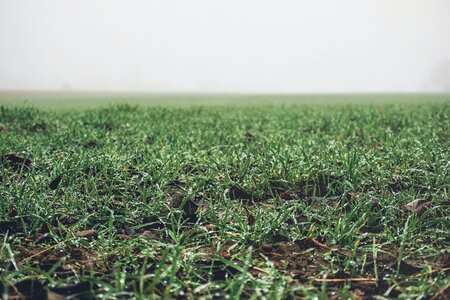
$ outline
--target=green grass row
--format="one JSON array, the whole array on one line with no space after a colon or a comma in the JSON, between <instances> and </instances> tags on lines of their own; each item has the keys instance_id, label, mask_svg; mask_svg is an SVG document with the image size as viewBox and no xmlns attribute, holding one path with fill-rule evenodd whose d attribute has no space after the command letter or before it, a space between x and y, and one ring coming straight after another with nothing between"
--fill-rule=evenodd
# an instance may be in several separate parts
<instances>
[{"instance_id":1,"label":"green grass row","mask_svg":"<svg viewBox=\"0 0 450 300\"><path fill-rule=\"evenodd\" d=\"M182 93L161 93L139 92L100 92L40 91L0 91L0 105L12 105L22 107L34 107L49 110L68 111L89 109L120 104L137 105L145 107L190 107L194 106L213 107L221 106L226 107L270 106L295 105L334 105L338 106L352 104L400 104L407 105L421 103L445 103L450 101L450 93L433 93L423 94L417 93L391 94L387 93L373 94L291 94L240 94Z\"/></svg>"}]
</instances>

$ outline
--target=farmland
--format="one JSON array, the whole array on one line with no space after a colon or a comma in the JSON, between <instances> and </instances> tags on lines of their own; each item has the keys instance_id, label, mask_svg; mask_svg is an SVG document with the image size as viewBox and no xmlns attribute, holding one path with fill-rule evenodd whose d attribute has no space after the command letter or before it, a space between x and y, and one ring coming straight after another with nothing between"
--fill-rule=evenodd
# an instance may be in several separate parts
<instances>
[{"instance_id":1,"label":"farmland","mask_svg":"<svg viewBox=\"0 0 450 300\"><path fill-rule=\"evenodd\" d=\"M33 298L94 297L114 298L295 299L361 298L377 296L381 298L443 298L449 292L450 242L450 97L441 95L428 102L417 97L377 102L373 95L367 103L358 98L350 101L296 101L295 96L278 102L269 97L245 102L245 96L236 97L231 103L201 100L191 105L174 101L165 106L163 101L151 106L133 102L126 104L101 102L99 107L91 107L87 99L84 109L47 109L55 106L42 100L38 106L4 103L0 110L0 294Z\"/></svg>"}]
</instances>

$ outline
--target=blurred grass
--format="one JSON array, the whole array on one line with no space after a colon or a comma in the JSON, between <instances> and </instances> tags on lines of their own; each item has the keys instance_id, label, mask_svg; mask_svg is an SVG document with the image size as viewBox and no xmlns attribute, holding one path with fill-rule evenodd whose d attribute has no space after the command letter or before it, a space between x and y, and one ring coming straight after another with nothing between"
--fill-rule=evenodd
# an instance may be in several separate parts
<instances>
[{"instance_id":1,"label":"blurred grass","mask_svg":"<svg viewBox=\"0 0 450 300\"><path fill-rule=\"evenodd\" d=\"M43 109L62 110L85 109L102 107L114 104L127 104L152 107L153 106L237 106L315 104L329 105L342 104L405 103L440 103L450 101L450 94L423 94L419 93L413 94L219 94L197 93L159 93L137 92L42 92L0 91L0 105L29 106Z\"/></svg>"}]
</instances>

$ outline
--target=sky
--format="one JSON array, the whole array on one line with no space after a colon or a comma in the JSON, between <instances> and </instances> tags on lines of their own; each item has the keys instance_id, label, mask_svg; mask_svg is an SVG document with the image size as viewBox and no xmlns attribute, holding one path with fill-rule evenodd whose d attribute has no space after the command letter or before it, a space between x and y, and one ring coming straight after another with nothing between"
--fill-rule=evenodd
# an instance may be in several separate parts
<instances>
[{"instance_id":1,"label":"sky","mask_svg":"<svg viewBox=\"0 0 450 300\"><path fill-rule=\"evenodd\" d=\"M186 92L314 93L381 92L450 92L450 0L200 0L39 0L0 0L0 90L66 90Z\"/></svg>"}]
</instances>

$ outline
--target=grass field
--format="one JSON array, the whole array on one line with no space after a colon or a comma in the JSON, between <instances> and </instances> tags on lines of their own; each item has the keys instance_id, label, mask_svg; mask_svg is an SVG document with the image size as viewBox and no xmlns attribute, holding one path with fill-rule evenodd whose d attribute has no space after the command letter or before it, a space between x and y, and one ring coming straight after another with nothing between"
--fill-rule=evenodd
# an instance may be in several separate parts
<instances>
[{"instance_id":1,"label":"grass field","mask_svg":"<svg viewBox=\"0 0 450 300\"><path fill-rule=\"evenodd\" d=\"M369 97L371 103L351 100L346 103L324 101L319 105L306 101L297 104L294 98L281 104L267 96L265 102L251 101L244 105L242 96L230 105L199 102L194 105L145 107L120 104L74 111L41 109L28 105L11 105L11 99L0 110L0 296L24 296L35 299L89 298L196 299L322 299L353 298L446 299L450 289L450 104L449 97L441 95L429 103L405 96L399 101L376 101L376 96Z\"/></svg>"},{"instance_id":2,"label":"grass field","mask_svg":"<svg viewBox=\"0 0 450 300\"><path fill-rule=\"evenodd\" d=\"M71 92L43 91L39 92L7 91L0 91L0 105L32 107L48 110L67 111L82 110L120 104L126 104L134 106L153 107L190 107L194 106L213 107L222 106L239 108L258 105L271 106L309 104L307 105L355 104L368 103L373 104L392 103L408 105L412 103L448 103L450 99L450 94L441 93L429 94L278 94L274 95L266 94L219 94L197 93L181 93L113 92Z\"/></svg>"}]
</instances>

